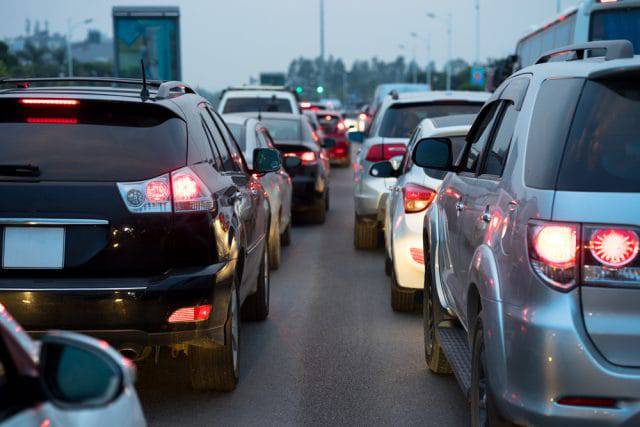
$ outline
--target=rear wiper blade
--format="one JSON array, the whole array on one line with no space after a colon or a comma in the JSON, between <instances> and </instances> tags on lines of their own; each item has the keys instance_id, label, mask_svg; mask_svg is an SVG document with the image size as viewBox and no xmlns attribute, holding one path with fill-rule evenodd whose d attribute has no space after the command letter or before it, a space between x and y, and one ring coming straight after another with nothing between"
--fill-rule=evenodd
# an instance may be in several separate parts
<instances>
[{"instance_id":1,"label":"rear wiper blade","mask_svg":"<svg viewBox=\"0 0 640 427\"><path fill-rule=\"evenodd\" d=\"M38 166L30 164L0 164L0 175L5 176L40 176L40 170Z\"/></svg>"}]
</instances>

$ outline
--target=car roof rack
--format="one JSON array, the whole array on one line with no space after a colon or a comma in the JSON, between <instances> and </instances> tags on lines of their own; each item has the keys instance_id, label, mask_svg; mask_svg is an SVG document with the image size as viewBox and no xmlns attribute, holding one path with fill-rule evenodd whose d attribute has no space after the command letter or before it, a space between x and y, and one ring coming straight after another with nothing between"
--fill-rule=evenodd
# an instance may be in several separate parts
<instances>
[{"instance_id":1,"label":"car roof rack","mask_svg":"<svg viewBox=\"0 0 640 427\"><path fill-rule=\"evenodd\" d=\"M15 85L15 88L22 89L28 89L32 83L95 83L114 84L144 86L143 79L125 78L99 77L59 77L57 78L6 78L0 79L0 86L6 86ZM195 94L196 92L186 84L177 81L146 80L146 85L158 90L155 99L162 100L182 95L188 93Z\"/></svg>"},{"instance_id":2,"label":"car roof rack","mask_svg":"<svg viewBox=\"0 0 640 427\"><path fill-rule=\"evenodd\" d=\"M632 43L627 40L608 40L604 41L596 41L566 46L546 52L538 58L535 64L541 64L550 62L556 57L574 53L575 55L564 61L582 60L586 58L587 52L592 51L604 50L606 52L605 56L605 61L609 61L617 59L626 59L634 57L634 48Z\"/></svg>"}]
</instances>

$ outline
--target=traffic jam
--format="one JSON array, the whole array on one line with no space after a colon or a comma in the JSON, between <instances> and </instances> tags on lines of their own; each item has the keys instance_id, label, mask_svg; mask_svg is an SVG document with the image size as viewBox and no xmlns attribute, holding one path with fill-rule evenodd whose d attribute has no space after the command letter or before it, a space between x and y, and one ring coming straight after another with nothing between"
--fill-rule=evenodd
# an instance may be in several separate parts
<instances>
[{"instance_id":1,"label":"traffic jam","mask_svg":"<svg viewBox=\"0 0 640 427\"><path fill-rule=\"evenodd\" d=\"M0 78L0 422L2 426L304 425L640 426L640 55L640 0L585 0L527 32L483 87L456 84L450 64L441 88L433 81L380 81L364 103L357 106L317 85L311 90L288 77L228 86L213 99L185 80L155 78L156 66L136 57L131 76L11 75ZM366 388L371 388L387 402L367 401ZM114 19L133 12L114 6ZM392 356L403 345L405 359Z\"/></svg>"}]
</instances>

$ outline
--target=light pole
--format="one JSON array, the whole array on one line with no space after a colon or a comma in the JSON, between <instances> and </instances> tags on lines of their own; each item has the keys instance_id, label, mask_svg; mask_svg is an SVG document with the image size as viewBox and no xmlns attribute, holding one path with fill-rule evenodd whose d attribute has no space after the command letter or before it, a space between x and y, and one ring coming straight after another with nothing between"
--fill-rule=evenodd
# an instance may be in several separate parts
<instances>
[{"instance_id":1,"label":"light pole","mask_svg":"<svg viewBox=\"0 0 640 427\"><path fill-rule=\"evenodd\" d=\"M320 69L320 86L324 88L325 84L324 80L325 76L325 15L324 0L320 0L320 62L321 60Z\"/></svg>"},{"instance_id":2,"label":"light pole","mask_svg":"<svg viewBox=\"0 0 640 427\"><path fill-rule=\"evenodd\" d=\"M427 55L427 64L425 69L426 71L426 83L431 87L432 82L431 53L431 36L432 35L428 34L424 37L419 37L421 36L413 31L410 35L415 38L419 40L423 40L425 43Z\"/></svg>"},{"instance_id":3,"label":"light pole","mask_svg":"<svg viewBox=\"0 0 640 427\"><path fill-rule=\"evenodd\" d=\"M475 49L476 49L475 56L476 56L475 61L477 67L480 63L480 0L476 0L476 7L475 5L476 13L476 41L475 39L476 44Z\"/></svg>"},{"instance_id":4,"label":"light pole","mask_svg":"<svg viewBox=\"0 0 640 427\"><path fill-rule=\"evenodd\" d=\"M452 32L453 18L452 13L448 14L446 22L443 22L437 18L439 17L433 13L427 13L427 17L433 19L443 25L447 28L448 40L448 57L446 69L447 73L447 77L446 90L449 91L451 90L452 78L452 69L451 64L453 52L452 54L452 37L453 33Z\"/></svg>"},{"instance_id":5,"label":"light pole","mask_svg":"<svg viewBox=\"0 0 640 427\"><path fill-rule=\"evenodd\" d=\"M412 52L413 57L412 64L412 80L414 84L417 83L418 78L417 73L418 75L419 67L417 61L417 57L415 44L419 38L418 34L414 32L410 32L410 36L417 40L413 43Z\"/></svg>"},{"instance_id":6,"label":"light pole","mask_svg":"<svg viewBox=\"0 0 640 427\"><path fill-rule=\"evenodd\" d=\"M73 62L71 44L71 39L73 31L77 28L83 25L87 25L94 21L90 18L79 22L73 23L69 17L67 23L66 46L67 53L68 77L73 77Z\"/></svg>"},{"instance_id":7,"label":"light pole","mask_svg":"<svg viewBox=\"0 0 640 427\"><path fill-rule=\"evenodd\" d=\"M404 80L404 76L400 76L399 73L400 70L396 69L396 79L399 83L401 81L399 80ZM404 52L406 48L407 47L403 44L398 44L398 47L400 51ZM403 56L404 59L404 53L402 56Z\"/></svg>"},{"instance_id":8,"label":"light pole","mask_svg":"<svg viewBox=\"0 0 640 427\"><path fill-rule=\"evenodd\" d=\"M562 6L562 2L561 0L557 0L557 13L560 14L561 12Z\"/></svg>"}]
</instances>

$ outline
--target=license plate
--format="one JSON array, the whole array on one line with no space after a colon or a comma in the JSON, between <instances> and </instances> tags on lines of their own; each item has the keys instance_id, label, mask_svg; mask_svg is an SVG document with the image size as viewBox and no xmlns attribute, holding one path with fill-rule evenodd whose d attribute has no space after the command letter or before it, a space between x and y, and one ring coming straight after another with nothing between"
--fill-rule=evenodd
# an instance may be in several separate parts
<instances>
[{"instance_id":1,"label":"license plate","mask_svg":"<svg viewBox=\"0 0 640 427\"><path fill-rule=\"evenodd\" d=\"M64 265L65 228L35 227L5 227L3 239L2 267L6 269L62 269Z\"/></svg>"}]
</instances>

